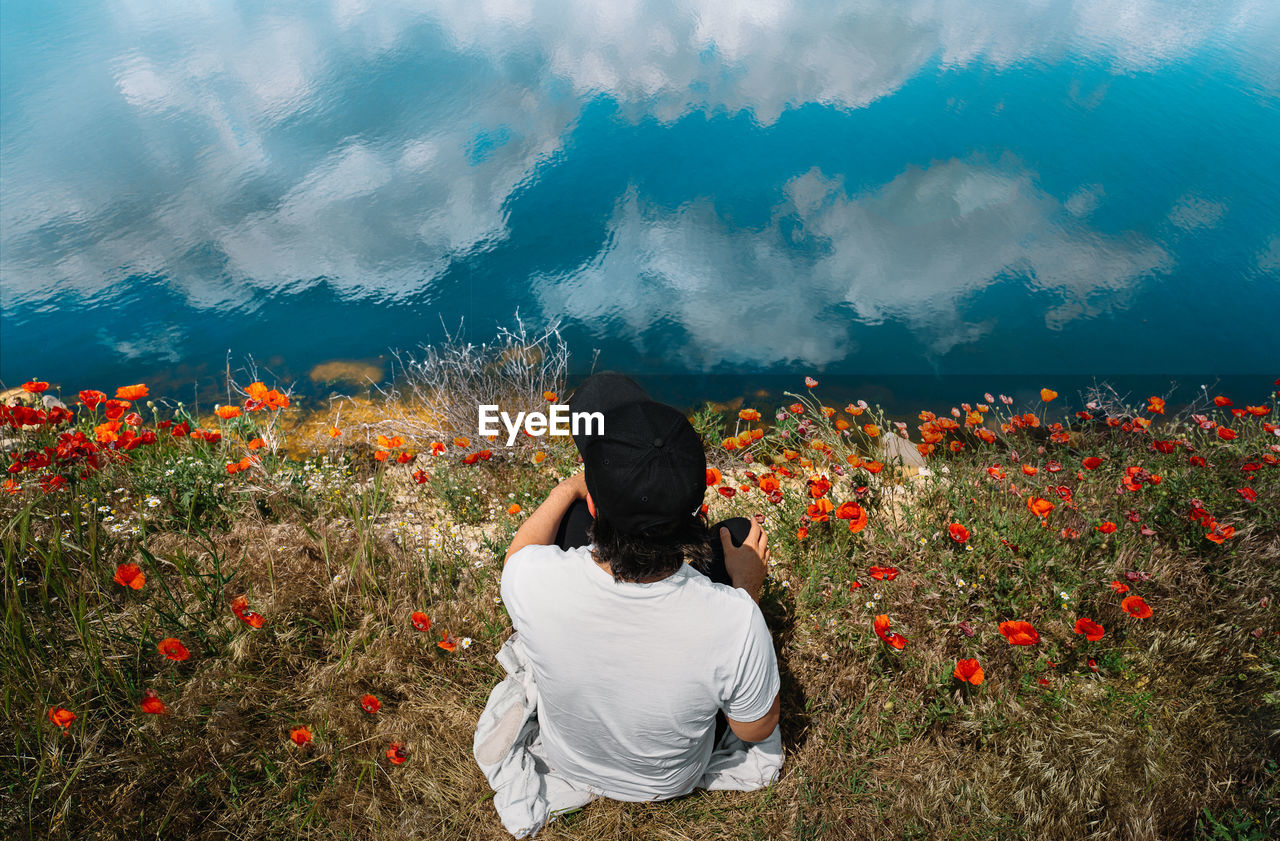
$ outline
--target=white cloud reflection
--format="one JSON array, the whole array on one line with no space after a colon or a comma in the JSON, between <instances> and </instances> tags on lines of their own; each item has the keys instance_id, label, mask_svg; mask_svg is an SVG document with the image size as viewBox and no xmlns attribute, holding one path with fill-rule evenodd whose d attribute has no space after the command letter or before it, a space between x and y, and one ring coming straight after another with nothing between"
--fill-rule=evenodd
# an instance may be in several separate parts
<instances>
[{"instance_id":1,"label":"white cloud reflection","mask_svg":"<svg viewBox=\"0 0 1280 841\"><path fill-rule=\"evenodd\" d=\"M753 233L728 228L705 201L669 211L644 206L632 190L618 205L611 223L608 249L589 265L564 276L539 278L533 286L544 311L578 318L643 345L650 324L663 319L687 328L684 346L670 349L690 364L803 362L821 364L844 358L857 342L859 327L894 320L907 324L936 355L998 328L994 319L962 312L981 292L998 283L1022 283L1042 294L1045 326L1054 330L1076 316L1095 315L1115 305L1139 279L1172 269L1173 259L1158 246L1135 236L1107 236L1076 219L1065 204L1036 188L1030 173L1007 161L1003 165L955 160L908 170L881 188L861 195L848 196L840 180L813 170L790 181L769 225Z\"/></svg>"},{"instance_id":2,"label":"white cloud reflection","mask_svg":"<svg viewBox=\"0 0 1280 841\"><path fill-rule=\"evenodd\" d=\"M4 305L38 304L68 292L101 296L129 274L161 274L196 307L249 306L259 291L289 290L321 277L345 292L420 293L456 256L507 237L505 203L557 151L589 96L606 93L630 116L673 120L692 110L749 112L764 125L803 102L856 109L892 93L932 62L955 67L1090 57L1126 74L1178 60L1212 41L1238 40L1264 84L1276 84L1276 52L1263 48L1280 29L1280 6L1263 0L1056 0L941 3L935 0L622 2L475 0L430 3L372 0L297 3L291 13L215 2L115 0L94 20L69 21L65 54L49 49L44 65L4 81L12 94L0 158L0 253ZM1152 245L1101 236L1031 185L1028 172L953 162L907 171L871 195L845 197L838 183L813 172L788 186L790 207L813 241L830 242L826 255L803 264L774 226L762 232L731 230L696 201L672 215L655 214L635 195L620 204L612 229L617 240L598 265L539 294L585 316L604 308L603 277L639 308L667 312L700 338L687 352L710 358L742 346L705 314L708 301L747 314L743 296L760 298L802 276L807 294L843 301L860 322L903 317L918 328L942 324L939 352L986 329L964 324L948 308L1014 270L1061 301L1047 316L1052 325L1100 306L1093 296L1168 266L1169 258ZM819 343L800 294L771 299L773 313L796 330L756 343L762 358L835 359L843 347ZM393 84L361 91L359 77L376 63L415 59L410 102L398 101ZM1086 218L1104 191L1094 184L1068 207ZM502 136L478 152L477 136ZM654 278L634 284L628 270Z\"/></svg>"}]
</instances>

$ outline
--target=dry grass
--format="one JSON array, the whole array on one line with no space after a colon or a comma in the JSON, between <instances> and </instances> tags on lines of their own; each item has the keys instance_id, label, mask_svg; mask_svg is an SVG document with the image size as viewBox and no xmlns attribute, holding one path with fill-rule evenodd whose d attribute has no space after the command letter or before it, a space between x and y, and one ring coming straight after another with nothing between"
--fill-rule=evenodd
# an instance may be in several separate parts
<instances>
[{"instance_id":1,"label":"dry grass","mask_svg":"<svg viewBox=\"0 0 1280 841\"><path fill-rule=\"evenodd\" d=\"M25 493L4 501L5 623L0 640L7 736L0 764L0 826L8 837L99 839L504 839L486 783L471 757L472 730L500 669L492 658L511 628L497 597L501 552L518 522L574 463L571 443L542 441L552 457L534 466L526 449L503 451L472 467L441 456L424 486L408 478L417 465L383 466L365 457L264 463L265 469L215 490L223 456L170 441L81 485L80 497ZM1258 472L1254 506L1231 503L1238 475L1224 448L1218 470L1184 475L1165 468L1163 490L1140 500L1159 537L1142 539L1129 527L1110 538L1059 539L984 474L993 455L948 457L948 473L914 479L850 472L834 492L867 483L873 525L857 536L817 523L805 542L793 535L808 499L801 478L785 481L785 502L771 507L755 493L714 499L711 518L764 509L779 559L762 603L779 649L787 764L777 785L755 793L701 793L655 805L599 801L540 832L543 839L1076 839L1267 838L1277 831L1276 753L1280 738L1280 621L1280 484L1275 467ZM1240 529L1222 548L1195 539L1185 522L1185 502L1194 492ZM1053 527L1114 517L1119 501L1105 481L1078 483L1078 511L1056 510ZM1157 611L1148 621L1127 617L1106 583L1130 569L1151 577L1133 585ZM1031 650L1007 645L994 626L1005 617L1033 620L1043 641ZM1101 436L1071 445L1105 451L1115 465L1154 458L1140 448ZM911 642L898 654L871 634L870 617L883 611ZM149 583L135 594L110 583L117 562L142 562ZM975 688L950 677L957 657L979 657L988 679ZM268 623L258 632L241 625L226 605L241 592ZM156 654L157 638L182 637L193 657L175 665ZM970 524L972 551L959 551L938 533L954 518ZM1071 630L1077 615L1091 616L1109 631L1100 643L1087 644ZM143 688L154 688L170 708L162 717L137 711ZM65 735L44 717L54 704L79 716ZM449 654L434 645L444 628L474 643ZM394 767L382 755L392 740L405 743L411 759ZM141 535L112 534L105 517L145 524ZM298 723L310 727L315 741L299 749L286 736ZM424 635L408 622L412 610L429 612L436 626ZM872 564L902 569L893 582L867 578ZM356 702L368 691L384 705L371 717ZM175 479L162 472L194 452L197 460ZM115 487L124 487L108 516L95 508ZM1218 837L1212 829L1247 820L1249 828ZM1260 431L1238 451L1266 446ZM151 492L164 497L153 511L141 501ZM526 512L506 515L512 492ZM206 488L184 505L186 486Z\"/></svg>"}]
</instances>

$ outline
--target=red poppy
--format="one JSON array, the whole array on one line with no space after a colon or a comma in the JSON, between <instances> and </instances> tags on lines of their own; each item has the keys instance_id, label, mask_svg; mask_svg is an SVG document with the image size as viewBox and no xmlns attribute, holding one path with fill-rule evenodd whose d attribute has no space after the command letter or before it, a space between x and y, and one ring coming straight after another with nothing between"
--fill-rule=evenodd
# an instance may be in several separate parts
<instances>
[{"instance_id":1,"label":"red poppy","mask_svg":"<svg viewBox=\"0 0 1280 841\"><path fill-rule=\"evenodd\" d=\"M360 700L360 706L365 712L372 715L378 712L381 706L380 702L373 694L364 694Z\"/></svg>"},{"instance_id":2,"label":"red poppy","mask_svg":"<svg viewBox=\"0 0 1280 841\"><path fill-rule=\"evenodd\" d=\"M970 532L966 527L958 523L951 523L948 528L950 538L958 544L965 544L970 538Z\"/></svg>"},{"instance_id":3,"label":"red poppy","mask_svg":"<svg viewBox=\"0 0 1280 841\"><path fill-rule=\"evenodd\" d=\"M1121 594L1128 592L1130 588L1124 583L1117 580L1113 580L1110 585L1111 587L1116 593Z\"/></svg>"},{"instance_id":4,"label":"red poppy","mask_svg":"<svg viewBox=\"0 0 1280 841\"><path fill-rule=\"evenodd\" d=\"M720 469L714 468L707 468L705 476L706 485L711 486L719 484L723 478Z\"/></svg>"},{"instance_id":5,"label":"red poppy","mask_svg":"<svg viewBox=\"0 0 1280 841\"><path fill-rule=\"evenodd\" d=\"M1088 456L1081 461L1084 468L1091 470L1095 469L1102 464L1102 458L1095 456Z\"/></svg>"},{"instance_id":6,"label":"red poppy","mask_svg":"<svg viewBox=\"0 0 1280 841\"><path fill-rule=\"evenodd\" d=\"M444 453L447 449L446 445L442 442L436 441L431 444L430 450L433 457ZM540 463L541 460L535 454L535 463ZM545 452L542 457L545 458Z\"/></svg>"},{"instance_id":7,"label":"red poppy","mask_svg":"<svg viewBox=\"0 0 1280 841\"><path fill-rule=\"evenodd\" d=\"M479 452L473 452L466 455L463 459L463 463L466 465L474 465L479 459Z\"/></svg>"},{"instance_id":8,"label":"red poppy","mask_svg":"<svg viewBox=\"0 0 1280 841\"><path fill-rule=\"evenodd\" d=\"M432 621L428 615L420 611L416 611L411 614L411 622L416 629L422 632L428 632L432 626Z\"/></svg>"},{"instance_id":9,"label":"red poppy","mask_svg":"<svg viewBox=\"0 0 1280 841\"><path fill-rule=\"evenodd\" d=\"M834 504L828 499L824 498L817 500L808 506L806 510L807 515L815 522L824 522L828 521L830 512L834 510Z\"/></svg>"},{"instance_id":10,"label":"red poppy","mask_svg":"<svg viewBox=\"0 0 1280 841\"><path fill-rule=\"evenodd\" d=\"M412 474L413 481L418 484L424 484L429 480L429 475L426 471L419 469Z\"/></svg>"},{"instance_id":11,"label":"red poppy","mask_svg":"<svg viewBox=\"0 0 1280 841\"><path fill-rule=\"evenodd\" d=\"M153 689L145 689L143 699L140 703L140 710L145 713L158 715L167 713L167 707Z\"/></svg>"},{"instance_id":12,"label":"red poppy","mask_svg":"<svg viewBox=\"0 0 1280 841\"><path fill-rule=\"evenodd\" d=\"M809 376L805 376L805 383L806 387L810 388L814 388L818 385L818 381L813 378Z\"/></svg>"},{"instance_id":13,"label":"red poppy","mask_svg":"<svg viewBox=\"0 0 1280 841\"><path fill-rule=\"evenodd\" d=\"M1035 496L1027 498L1027 507L1034 515L1043 519L1055 508L1054 504L1044 499Z\"/></svg>"},{"instance_id":14,"label":"red poppy","mask_svg":"<svg viewBox=\"0 0 1280 841\"><path fill-rule=\"evenodd\" d=\"M1210 528L1212 530L1205 535L1205 538L1217 544L1222 544L1225 540L1233 537L1235 533L1235 527L1221 524L1211 520Z\"/></svg>"},{"instance_id":15,"label":"red poppy","mask_svg":"<svg viewBox=\"0 0 1280 841\"><path fill-rule=\"evenodd\" d=\"M804 409L803 405L800 403L792 403L788 408L791 413L795 414L799 414L803 413Z\"/></svg>"},{"instance_id":16,"label":"red poppy","mask_svg":"<svg viewBox=\"0 0 1280 841\"><path fill-rule=\"evenodd\" d=\"M483 449L478 452L479 459L488 461L492 455L492 451L488 449Z\"/></svg>"},{"instance_id":17,"label":"red poppy","mask_svg":"<svg viewBox=\"0 0 1280 841\"><path fill-rule=\"evenodd\" d=\"M814 476L809 479L807 483L808 493L811 498L818 499L824 497L831 487L831 481L825 476Z\"/></svg>"},{"instance_id":18,"label":"red poppy","mask_svg":"<svg viewBox=\"0 0 1280 841\"><path fill-rule=\"evenodd\" d=\"M74 713L62 707L53 707L49 709L47 714L50 721L57 726L62 727L65 731L77 717Z\"/></svg>"},{"instance_id":19,"label":"red poppy","mask_svg":"<svg viewBox=\"0 0 1280 841\"><path fill-rule=\"evenodd\" d=\"M1254 489L1246 487L1236 488L1236 492L1244 499L1249 502L1253 502L1256 501L1257 495Z\"/></svg>"},{"instance_id":20,"label":"red poppy","mask_svg":"<svg viewBox=\"0 0 1280 841\"><path fill-rule=\"evenodd\" d=\"M189 651L178 639L170 637L160 641L157 647L159 652L167 658L171 660L180 662L188 659L190 655Z\"/></svg>"},{"instance_id":21,"label":"red poppy","mask_svg":"<svg viewBox=\"0 0 1280 841\"><path fill-rule=\"evenodd\" d=\"M1075 633L1084 635L1087 640L1092 642L1101 639L1105 633L1105 628L1093 620L1081 617L1077 620L1074 627Z\"/></svg>"},{"instance_id":22,"label":"red poppy","mask_svg":"<svg viewBox=\"0 0 1280 841\"><path fill-rule=\"evenodd\" d=\"M1228 407L1232 405L1232 401L1228 398L1224 396L1215 396L1213 399L1214 404L1219 407Z\"/></svg>"},{"instance_id":23,"label":"red poppy","mask_svg":"<svg viewBox=\"0 0 1280 841\"><path fill-rule=\"evenodd\" d=\"M1117 528L1116 523L1109 521L1107 521L1096 527L1098 531L1104 534L1110 534L1115 532Z\"/></svg>"},{"instance_id":24,"label":"red poppy","mask_svg":"<svg viewBox=\"0 0 1280 841\"><path fill-rule=\"evenodd\" d=\"M1233 440L1238 437L1236 432L1230 428L1219 426L1216 431L1217 436L1223 440Z\"/></svg>"},{"instance_id":25,"label":"red poppy","mask_svg":"<svg viewBox=\"0 0 1280 841\"><path fill-rule=\"evenodd\" d=\"M1153 615L1153 610L1140 595L1131 595L1123 599L1121 603L1122 610L1134 617L1140 619L1149 617Z\"/></svg>"},{"instance_id":26,"label":"red poppy","mask_svg":"<svg viewBox=\"0 0 1280 841\"><path fill-rule=\"evenodd\" d=\"M514 503L508 507L507 512L510 515L515 515L521 512L522 508L518 503Z\"/></svg>"},{"instance_id":27,"label":"red poppy","mask_svg":"<svg viewBox=\"0 0 1280 841\"><path fill-rule=\"evenodd\" d=\"M1040 643L1040 637L1038 633L1030 622L1018 620L1000 622L999 630L1011 645L1026 646L1034 645Z\"/></svg>"},{"instance_id":28,"label":"red poppy","mask_svg":"<svg viewBox=\"0 0 1280 841\"><path fill-rule=\"evenodd\" d=\"M872 461L868 462L864 462L861 466L865 468L869 472L873 474L877 474L883 470L884 464L878 461Z\"/></svg>"},{"instance_id":29,"label":"red poppy","mask_svg":"<svg viewBox=\"0 0 1280 841\"><path fill-rule=\"evenodd\" d=\"M457 646L457 641L450 632L446 630L442 639L436 645L448 652L453 652Z\"/></svg>"},{"instance_id":30,"label":"red poppy","mask_svg":"<svg viewBox=\"0 0 1280 841\"><path fill-rule=\"evenodd\" d=\"M958 660L953 673L954 678L963 682L968 682L975 686L981 685L985 678L984 672L980 665L978 660L974 658Z\"/></svg>"},{"instance_id":31,"label":"red poppy","mask_svg":"<svg viewBox=\"0 0 1280 841\"><path fill-rule=\"evenodd\" d=\"M732 498L736 493L736 489L729 486L721 486L716 490L723 496L727 498Z\"/></svg>"},{"instance_id":32,"label":"red poppy","mask_svg":"<svg viewBox=\"0 0 1280 841\"><path fill-rule=\"evenodd\" d=\"M907 639L898 633L890 632L890 620L887 614L882 614L876 616L873 622L873 630L880 639L894 648L900 650L904 648L908 641Z\"/></svg>"},{"instance_id":33,"label":"red poppy","mask_svg":"<svg viewBox=\"0 0 1280 841\"><path fill-rule=\"evenodd\" d=\"M117 399L132 401L140 399L146 396L149 392L148 387L142 384L131 385L119 387L115 395Z\"/></svg>"},{"instance_id":34,"label":"red poppy","mask_svg":"<svg viewBox=\"0 0 1280 841\"><path fill-rule=\"evenodd\" d=\"M86 390L78 392L81 401L90 411L107 398L106 394L100 391L94 390Z\"/></svg>"},{"instance_id":35,"label":"red poppy","mask_svg":"<svg viewBox=\"0 0 1280 841\"><path fill-rule=\"evenodd\" d=\"M1166 404L1164 399L1154 396L1148 398L1147 412L1153 413L1164 414Z\"/></svg>"},{"instance_id":36,"label":"red poppy","mask_svg":"<svg viewBox=\"0 0 1280 841\"><path fill-rule=\"evenodd\" d=\"M808 527L801 527L797 529L796 536L798 540L803 540L807 538L808 534Z\"/></svg>"},{"instance_id":37,"label":"red poppy","mask_svg":"<svg viewBox=\"0 0 1280 841\"><path fill-rule=\"evenodd\" d=\"M239 595L231 602L231 608L234 614L244 623L255 629L260 629L264 623L264 618L260 615L248 609L247 597L243 595Z\"/></svg>"},{"instance_id":38,"label":"red poppy","mask_svg":"<svg viewBox=\"0 0 1280 841\"><path fill-rule=\"evenodd\" d=\"M899 569L895 567L870 566L869 573L873 579L880 580L894 580L899 574Z\"/></svg>"},{"instance_id":39,"label":"red poppy","mask_svg":"<svg viewBox=\"0 0 1280 841\"><path fill-rule=\"evenodd\" d=\"M396 765L403 764L408 758L408 754L404 746L398 742L391 742L385 754L389 761Z\"/></svg>"},{"instance_id":40,"label":"red poppy","mask_svg":"<svg viewBox=\"0 0 1280 841\"><path fill-rule=\"evenodd\" d=\"M122 563L117 566L113 581L119 585L137 590L141 589L145 583L145 576L138 565L130 563Z\"/></svg>"},{"instance_id":41,"label":"red poppy","mask_svg":"<svg viewBox=\"0 0 1280 841\"><path fill-rule=\"evenodd\" d=\"M291 729L289 735L291 740L300 747L309 744L312 740L312 734L308 728L304 726L300 726Z\"/></svg>"},{"instance_id":42,"label":"red poppy","mask_svg":"<svg viewBox=\"0 0 1280 841\"><path fill-rule=\"evenodd\" d=\"M49 387L49 383L44 381L28 381L23 384L22 387L25 392L33 394L38 394L46 391Z\"/></svg>"},{"instance_id":43,"label":"red poppy","mask_svg":"<svg viewBox=\"0 0 1280 841\"><path fill-rule=\"evenodd\" d=\"M131 402L112 399L105 402L105 415L108 420L113 421L120 419L131 405Z\"/></svg>"}]
</instances>

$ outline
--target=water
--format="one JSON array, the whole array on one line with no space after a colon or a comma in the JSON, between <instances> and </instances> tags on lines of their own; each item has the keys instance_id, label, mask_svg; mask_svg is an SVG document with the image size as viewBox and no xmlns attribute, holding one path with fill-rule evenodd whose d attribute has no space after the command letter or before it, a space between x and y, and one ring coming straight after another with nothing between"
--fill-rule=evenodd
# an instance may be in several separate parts
<instances>
[{"instance_id":1,"label":"water","mask_svg":"<svg viewBox=\"0 0 1280 841\"><path fill-rule=\"evenodd\" d=\"M845 380L1003 376L1038 388L1050 374L1146 375L1155 383L1255 374L1262 389L1280 370L1280 5L1267 2L870 1L855 3L336 2L321 4L10 2L0 10L0 373L5 386L38 376L72 389L148 381L156 392L211 388L249 355L287 381L331 360L362 360L385 372L390 348L412 348L462 324L480 341L518 313L533 327L559 321L582 369L599 349L599 364L652 378L810 374Z\"/></svg>"}]
</instances>

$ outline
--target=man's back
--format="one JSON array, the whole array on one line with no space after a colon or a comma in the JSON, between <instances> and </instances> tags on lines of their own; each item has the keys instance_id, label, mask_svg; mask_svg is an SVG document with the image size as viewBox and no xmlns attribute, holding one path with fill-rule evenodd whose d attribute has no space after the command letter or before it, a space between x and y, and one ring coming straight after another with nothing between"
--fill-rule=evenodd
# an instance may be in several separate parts
<instances>
[{"instance_id":1,"label":"man's back","mask_svg":"<svg viewBox=\"0 0 1280 841\"><path fill-rule=\"evenodd\" d=\"M685 565L666 579L650 583L619 583L592 561L589 546L565 551L553 546L530 545L511 556L502 576L502 597L530 657L539 693L539 720L546 755L557 772L616 800L659 799L688 793L700 778L711 752L716 710L723 708L731 719L753 722L768 713L780 684L769 633L758 608L745 591L717 584Z\"/></svg>"}]
</instances>

